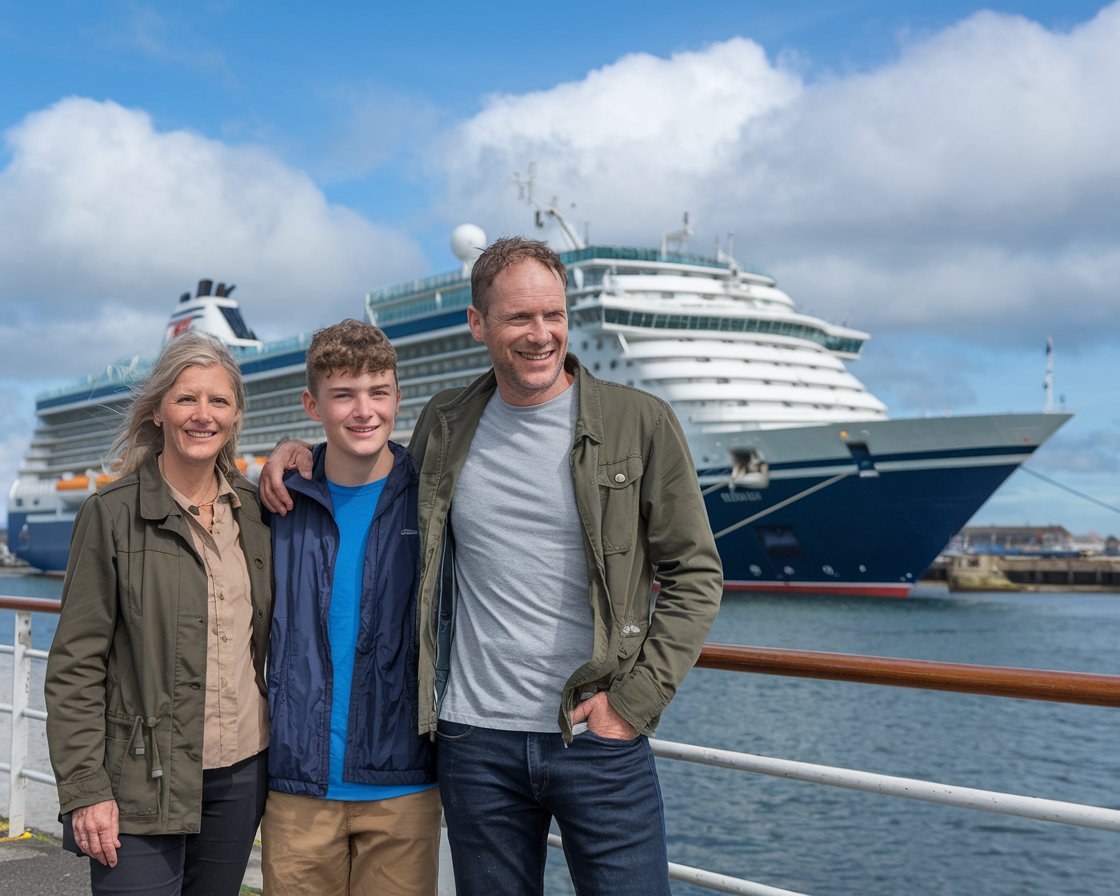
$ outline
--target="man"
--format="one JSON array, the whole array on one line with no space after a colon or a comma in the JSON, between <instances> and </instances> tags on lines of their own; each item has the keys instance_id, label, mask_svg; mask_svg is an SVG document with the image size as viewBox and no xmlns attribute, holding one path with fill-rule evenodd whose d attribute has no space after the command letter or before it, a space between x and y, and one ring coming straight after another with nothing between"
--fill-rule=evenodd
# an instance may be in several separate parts
<instances>
[{"instance_id":1,"label":"man","mask_svg":"<svg viewBox=\"0 0 1120 896\"><path fill-rule=\"evenodd\" d=\"M327 442L315 450L312 478L288 477L293 494L292 512L272 520L275 595L269 676L272 746L269 757L269 793L262 826L264 887L271 896L304 894L434 896L437 886L440 808L429 740L416 734L416 601L418 563L417 472L406 450L389 440L399 403L395 350L381 331L369 323L349 319L316 332L307 353L306 414L323 425Z\"/></svg>"},{"instance_id":2,"label":"man","mask_svg":"<svg viewBox=\"0 0 1120 896\"><path fill-rule=\"evenodd\" d=\"M578 893L669 894L661 795L647 738L692 664L719 607L722 572L684 435L667 403L634 389L596 379L567 350L566 271L558 256L543 243L510 237L493 243L474 264L468 324L475 339L486 344L494 368L467 388L437 394L417 422L410 448L421 471L420 508L421 537L419 730L437 736L437 766L458 891L462 894L541 894L548 828L555 817ZM284 507L275 460L262 477L262 492L271 506Z\"/></svg>"}]
</instances>

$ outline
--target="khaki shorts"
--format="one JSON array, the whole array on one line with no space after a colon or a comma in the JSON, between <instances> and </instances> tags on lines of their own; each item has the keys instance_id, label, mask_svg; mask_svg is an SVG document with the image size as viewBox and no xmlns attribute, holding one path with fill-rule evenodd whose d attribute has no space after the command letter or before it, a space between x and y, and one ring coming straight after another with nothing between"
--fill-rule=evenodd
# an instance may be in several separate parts
<instances>
[{"instance_id":1,"label":"khaki shorts","mask_svg":"<svg viewBox=\"0 0 1120 896\"><path fill-rule=\"evenodd\" d=\"M330 800L269 791L261 827L263 891L268 896L342 896L435 896L437 888L441 808L438 788L393 798L369 801Z\"/></svg>"}]
</instances>

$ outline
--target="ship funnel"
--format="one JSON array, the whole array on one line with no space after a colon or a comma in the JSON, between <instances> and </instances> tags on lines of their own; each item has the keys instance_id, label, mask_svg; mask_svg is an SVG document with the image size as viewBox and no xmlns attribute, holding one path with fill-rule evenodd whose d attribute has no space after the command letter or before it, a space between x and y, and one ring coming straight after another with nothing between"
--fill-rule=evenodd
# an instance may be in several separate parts
<instances>
[{"instance_id":1,"label":"ship funnel","mask_svg":"<svg viewBox=\"0 0 1120 896\"><path fill-rule=\"evenodd\" d=\"M198 282L196 297L210 296L213 281L209 279L203 279Z\"/></svg>"}]
</instances>

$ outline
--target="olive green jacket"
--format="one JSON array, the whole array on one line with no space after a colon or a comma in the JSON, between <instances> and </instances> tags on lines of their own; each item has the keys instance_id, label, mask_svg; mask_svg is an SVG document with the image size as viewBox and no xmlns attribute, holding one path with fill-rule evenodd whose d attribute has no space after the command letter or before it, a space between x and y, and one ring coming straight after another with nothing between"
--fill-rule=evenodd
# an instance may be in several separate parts
<instances>
[{"instance_id":1,"label":"olive green jacket","mask_svg":"<svg viewBox=\"0 0 1120 896\"><path fill-rule=\"evenodd\" d=\"M208 577L181 510L168 491L152 455L138 470L101 489L85 501L76 518L63 593L61 614L48 659L45 687L49 752L57 783L61 815L104 800L117 800L122 834L198 833L200 826L207 651ZM253 610L252 654L259 689L265 690L264 668L271 620L271 551L269 530L262 521L255 487L241 476L228 477L242 505L235 512L250 579Z\"/></svg>"},{"instance_id":2,"label":"olive green jacket","mask_svg":"<svg viewBox=\"0 0 1120 896\"><path fill-rule=\"evenodd\" d=\"M592 656L570 676L560 697L558 721L566 740L571 738L571 713L583 691L606 690L610 705L640 733L651 734L683 678L694 663L717 612L722 594L722 570L685 436L668 403L631 387L598 380L570 354L565 364L578 384L578 414L570 459L576 501L582 523L594 633ZM433 733L447 671L456 600L448 516L455 488L481 415L497 384L492 370L464 389L440 393L429 402L415 428L410 448L421 471L419 489L422 566L418 603L420 641L420 733ZM661 585L654 600L654 577Z\"/></svg>"}]
</instances>

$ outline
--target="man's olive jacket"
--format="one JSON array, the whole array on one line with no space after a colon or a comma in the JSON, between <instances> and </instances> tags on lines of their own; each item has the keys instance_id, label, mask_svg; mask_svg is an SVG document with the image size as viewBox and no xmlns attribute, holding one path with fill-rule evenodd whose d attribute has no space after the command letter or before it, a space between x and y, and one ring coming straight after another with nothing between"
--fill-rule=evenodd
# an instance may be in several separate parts
<instances>
[{"instance_id":1,"label":"man's olive jacket","mask_svg":"<svg viewBox=\"0 0 1120 896\"><path fill-rule=\"evenodd\" d=\"M60 618L49 655L45 684L48 745L57 783L61 814L112 798L118 802L120 832L132 834L198 833L200 825L207 652L208 578L179 505L171 496L152 454L137 471L101 489L83 503L74 526ZM271 618L271 550L269 530L261 519L256 489L237 474L227 477L241 504L235 511L250 581L252 606L252 656L259 690L265 691L264 670Z\"/></svg>"},{"instance_id":2,"label":"man's olive jacket","mask_svg":"<svg viewBox=\"0 0 1120 896\"><path fill-rule=\"evenodd\" d=\"M611 706L638 732L649 735L694 662L717 613L722 593L722 569L684 433L667 402L633 388L597 379L570 354L565 362L578 387L578 416L569 461L582 528L594 633L592 656L569 677L558 700L558 722L566 740L571 738L571 713L583 691L605 690ZM456 485L481 416L497 385L492 369L465 389L439 393L424 408L409 446L421 471L419 487L422 571L418 600L420 644L419 732L433 734L448 667L456 601L449 513ZM655 577L661 589L654 595Z\"/></svg>"}]
</instances>

